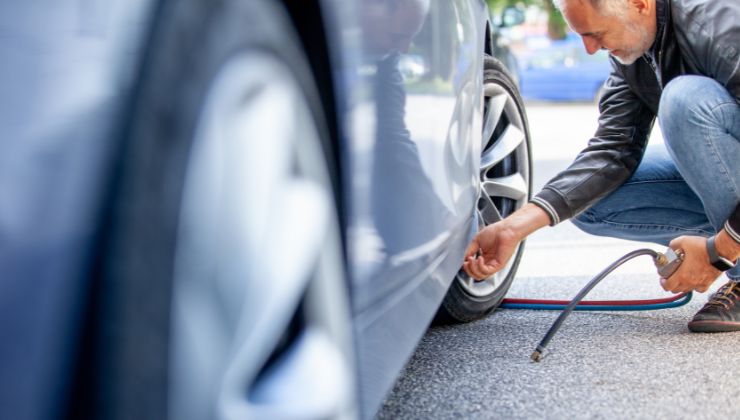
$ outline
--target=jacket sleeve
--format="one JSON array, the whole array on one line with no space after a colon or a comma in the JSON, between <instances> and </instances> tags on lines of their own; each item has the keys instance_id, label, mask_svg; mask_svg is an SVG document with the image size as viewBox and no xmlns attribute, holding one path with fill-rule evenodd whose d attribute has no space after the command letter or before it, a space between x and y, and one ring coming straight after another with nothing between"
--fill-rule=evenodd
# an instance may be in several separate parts
<instances>
[{"instance_id":1,"label":"jacket sleeve","mask_svg":"<svg viewBox=\"0 0 740 420\"><path fill-rule=\"evenodd\" d=\"M733 214L729 218L725 224L724 227L727 232L736 242L740 243L740 202L736 207Z\"/></svg>"},{"instance_id":2,"label":"jacket sleeve","mask_svg":"<svg viewBox=\"0 0 740 420\"><path fill-rule=\"evenodd\" d=\"M617 188L630 177L641 161L655 116L652 110L630 90L622 73L625 68L612 61L612 73L605 83L605 91L599 103L599 126L595 134L569 167L549 181L531 201L547 212L550 217L551 225L557 224L580 213Z\"/></svg>"}]
</instances>

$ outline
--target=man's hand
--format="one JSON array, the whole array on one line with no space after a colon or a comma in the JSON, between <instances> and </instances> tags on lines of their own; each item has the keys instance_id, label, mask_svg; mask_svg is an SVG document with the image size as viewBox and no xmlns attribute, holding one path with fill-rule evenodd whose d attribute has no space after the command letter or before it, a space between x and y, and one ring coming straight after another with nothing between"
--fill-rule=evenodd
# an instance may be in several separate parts
<instances>
[{"instance_id":1,"label":"man's hand","mask_svg":"<svg viewBox=\"0 0 740 420\"><path fill-rule=\"evenodd\" d=\"M667 279L661 279L661 284L664 289L676 293L693 291L704 292L708 289L721 273L710 264L706 246L706 238L694 236L682 236L673 240L669 245L672 249L683 249L685 253L684 261L676 272ZM720 255L732 261L737 260L740 255L740 245L731 238L723 229L722 230L717 234L715 244Z\"/></svg>"},{"instance_id":2,"label":"man's hand","mask_svg":"<svg viewBox=\"0 0 740 420\"><path fill-rule=\"evenodd\" d=\"M472 277L479 280L489 277L502 269L511 257L520 241L516 234L502 221L488 226L479 232L470 244L466 250L465 259L463 266L466 272Z\"/></svg>"},{"instance_id":3,"label":"man's hand","mask_svg":"<svg viewBox=\"0 0 740 420\"><path fill-rule=\"evenodd\" d=\"M481 280L489 277L504 268L516 249L517 245L528 235L538 229L549 224L549 217L542 209L531 203L524 206L503 220L488 226L478 233L466 250L463 267L467 274L476 279Z\"/></svg>"},{"instance_id":4,"label":"man's hand","mask_svg":"<svg viewBox=\"0 0 740 420\"><path fill-rule=\"evenodd\" d=\"M689 292L695 290L702 293L708 290L709 288L721 273L709 263L709 257L706 250L706 238L695 236L681 236L670 242L669 246L673 249L682 249L685 254L684 260L681 264L676 272L667 279L661 279L660 282L664 290L676 293Z\"/></svg>"}]
</instances>

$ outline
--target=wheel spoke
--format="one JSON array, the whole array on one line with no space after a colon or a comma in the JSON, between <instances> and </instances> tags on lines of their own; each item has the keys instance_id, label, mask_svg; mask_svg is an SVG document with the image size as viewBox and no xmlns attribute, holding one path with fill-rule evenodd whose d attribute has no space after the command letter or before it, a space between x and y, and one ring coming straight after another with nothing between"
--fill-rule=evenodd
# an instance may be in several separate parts
<instances>
[{"instance_id":1,"label":"wheel spoke","mask_svg":"<svg viewBox=\"0 0 740 420\"><path fill-rule=\"evenodd\" d=\"M492 197L503 197L512 199L517 201L526 199L528 194L528 188L527 183L522 175L518 173L500 178L487 179L482 182L482 188L485 193Z\"/></svg>"},{"instance_id":2,"label":"wheel spoke","mask_svg":"<svg viewBox=\"0 0 740 420\"><path fill-rule=\"evenodd\" d=\"M525 140L525 135L523 131L514 125L509 125L501 136L496 142L493 147L485 151L481 159L481 169L484 171L496 165L516 150Z\"/></svg>"},{"instance_id":3,"label":"wheel spoke","mask_svg":"<svg viewBox=\"0 0 740 420\"><path fill-rule=\"evenodd\" d=\"M485 227L486 225L484 217L481 211L477 209L476 213L478 226L478 230L479 230Z\"/></svg>"},{"instance_id":4,"label":"wheel spoke","mask_svg":"<svg viewBox=\"0 0 740 420\"><path fill-rule=\"evenodd\" d=\"M492 87L491 91L492 95L488 95L488 85L486 88L486 108L484 118L483 136L482 139L484 148L488 144L493 133L497 125L500 120L507 103L508 97L503 89L502 89L496 85L489 85Z\"/></svg>"},{"instance_id":5,"label":"wheel spoke","mask_svg":"<svg viewBox=\"0 0 740 420\"><path fill-rule=\"evenodd\" d=\"M499 221L503 219L499 211L496 207L491 198L488 194L483 194L479 199L479 208L478 210L479 224L481 228L485 226Z\"/></svg>"}]
</instances>

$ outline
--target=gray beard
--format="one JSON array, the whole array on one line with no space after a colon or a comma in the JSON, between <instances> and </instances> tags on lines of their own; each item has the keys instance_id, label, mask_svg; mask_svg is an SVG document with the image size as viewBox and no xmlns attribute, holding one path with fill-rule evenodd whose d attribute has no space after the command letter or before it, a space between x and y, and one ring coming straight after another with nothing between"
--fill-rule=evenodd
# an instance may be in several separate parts
<instances>
[{"instance_id":1,"label":"gray beard","mask_svg":"<svg viewBox=\"0 0 740 420\"><path fill-rule=\"evenodd\" d=\"M624 65L631 65L642 56L646 53L652 43L650 40L650 35L646 28L630 23L625 23L628 31L632 33L639 33L640 44L636 47L628 50L621 50L624 52L628 53L629 55L625 57L620 57L612 55L618 62Z\"/></svg>"}]
</instances>

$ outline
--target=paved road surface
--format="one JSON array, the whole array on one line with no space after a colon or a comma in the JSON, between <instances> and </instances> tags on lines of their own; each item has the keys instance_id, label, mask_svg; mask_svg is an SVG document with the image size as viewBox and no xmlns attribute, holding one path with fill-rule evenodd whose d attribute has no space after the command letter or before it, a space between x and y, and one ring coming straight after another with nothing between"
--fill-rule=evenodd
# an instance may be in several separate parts
<instances>
[{"instance_id":1,"label":"paved road surface","mask_svg":"<svg viewBox=\"0 0 740 420\"><path fill-rule=\"evenodd\" d=\"M689 334L685 323L706 300L708 294L697 294L688 306L663 311L620 313L573 313L551 343L549 356L538 364L530 362L529 355L559 313L548 311L499 311L487 318L467 325L436 327L429 330L378 415L379 419L486 419L676 418L707 419L740 417L740 356L740 334ZM597 272L623 254L646 244L591 237L580 232L568 222L553 228L544 229L530 237L518 276L509 296L569 299ZM564 167L595 129L596 110L591 105L557 106L530 104L528 110L535 151L535 186L536 190L551 176ZM598 286L589 298L648 298L669 296L659 288L649 257L641 257L625 266ZM724 282L722 277L712 290Z\"/></svg>"}]
</instances>

